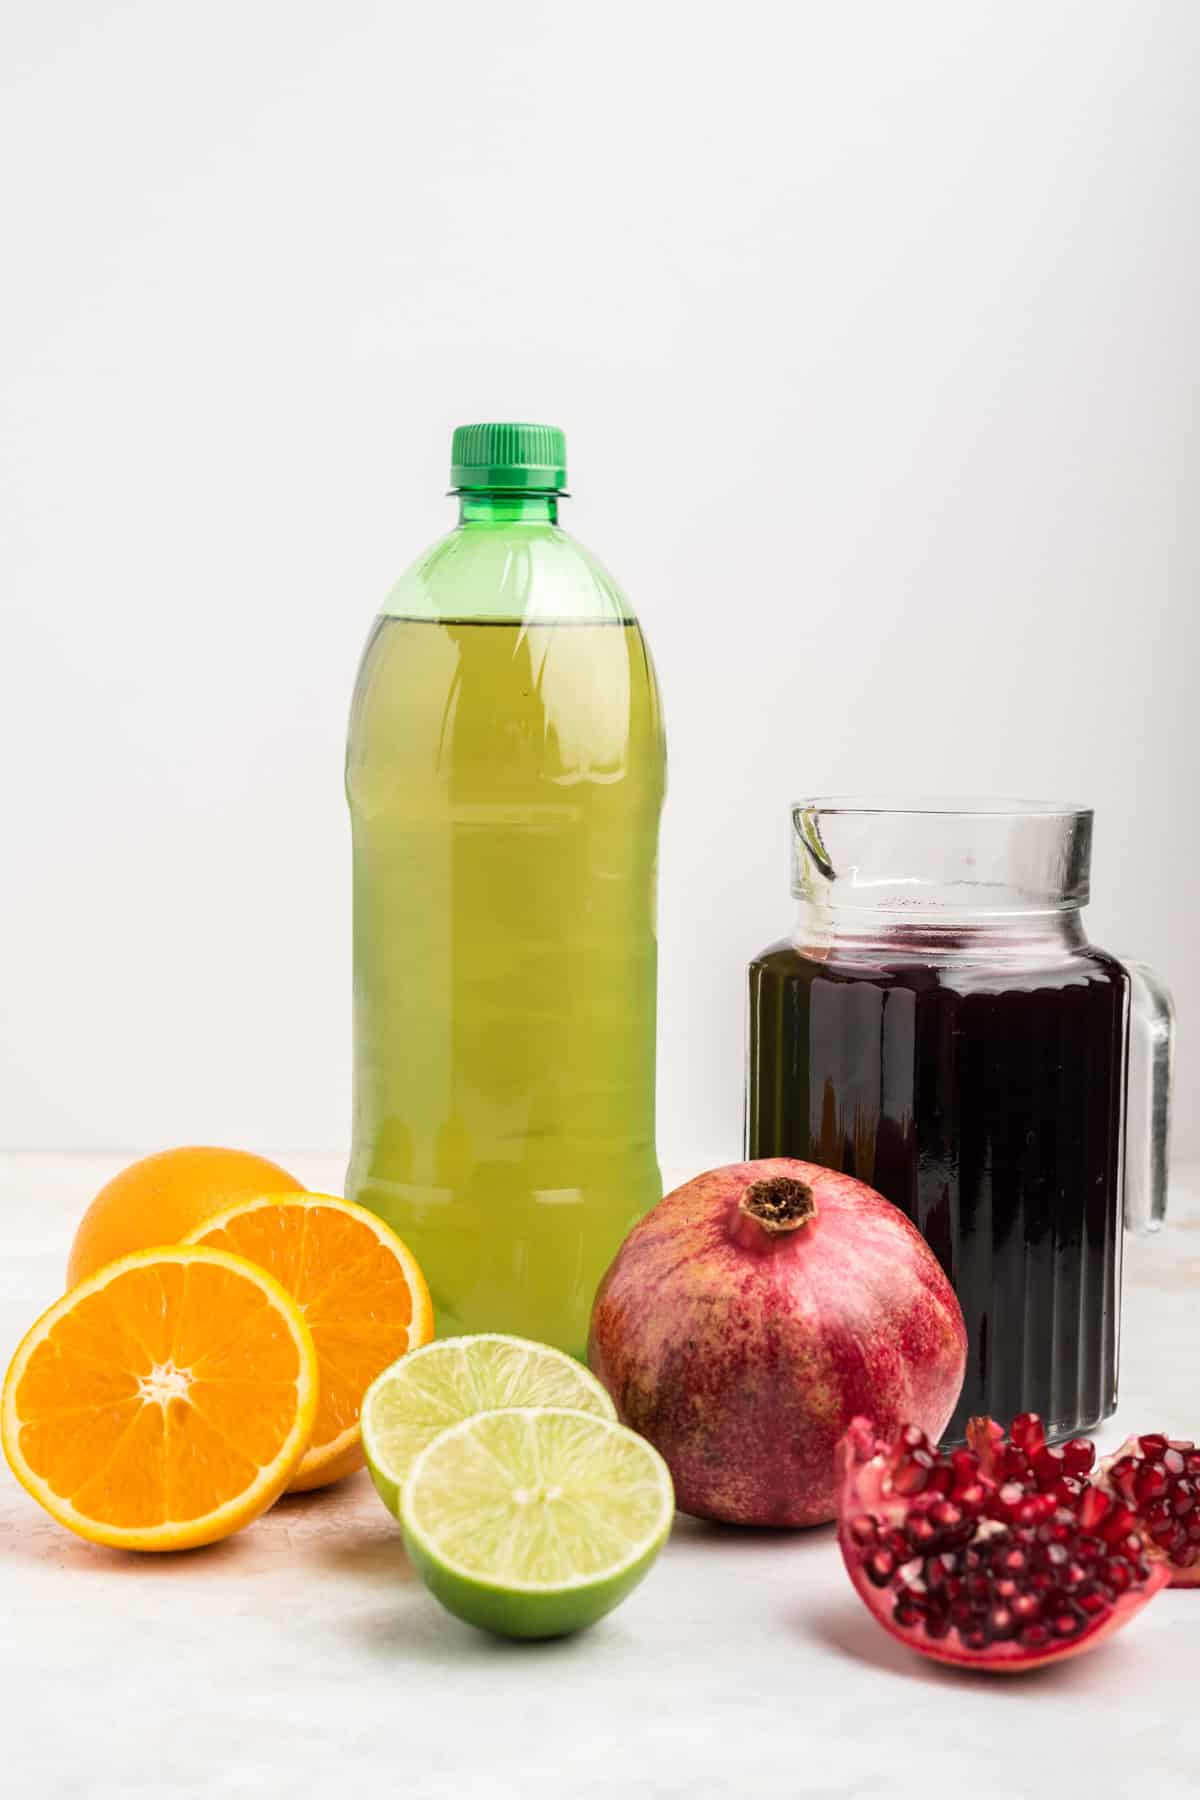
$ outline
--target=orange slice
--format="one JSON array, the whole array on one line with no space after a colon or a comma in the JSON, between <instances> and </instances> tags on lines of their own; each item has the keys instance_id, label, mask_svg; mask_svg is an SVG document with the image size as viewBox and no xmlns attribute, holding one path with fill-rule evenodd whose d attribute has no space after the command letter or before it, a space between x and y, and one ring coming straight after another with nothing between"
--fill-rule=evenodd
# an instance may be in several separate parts
<instances>
[{"instance_id":1,"label":"orange slice","mask_svg":"<svg viewBox=\"0 0 1200 1800\"><path fill-rule=\"evenodd\" d=\"M219 1250L181 1247L136 1252L109 1265L70 1291L43 1315L21 1341L8 1370L1 1404L3 1448L17 1478L55 1519L92 1542L139 1550L182 1550L221 1539L258 1517L282 1493L301 1461L318 1408L318 1363L312 1340L298 1306L269 1274L251 1262Z\"/></svg>"},{"instance_id":2,"label":"orange slice","mask_svg":"<svg viewBox=\"0 0 1200 1800\"><path fill-rule=\"evenodd\" d=\"M404 1243L373 1212L342 1199L318 1194L285 1193L240 1202L196 1230L188 1241L232 1251L265 1267L299 1304L315 1342L320 1370L320 1399L310 1446L289 1486L297 1492L330 1484L364 1465L359 1418L364 1393L375 1376L408 1351L432 1340L434 1325L432 1302L420 1267Z\"/></svg>"}]
</instances>

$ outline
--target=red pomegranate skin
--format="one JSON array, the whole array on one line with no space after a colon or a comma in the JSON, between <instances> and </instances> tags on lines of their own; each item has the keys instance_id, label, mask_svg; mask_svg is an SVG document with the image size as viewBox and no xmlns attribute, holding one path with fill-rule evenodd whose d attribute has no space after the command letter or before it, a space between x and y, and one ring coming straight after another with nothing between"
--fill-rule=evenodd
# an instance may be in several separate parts
<instances>
[{"instance_id":1,"label":"red pomegranate skin","mask_svg":"<svg viewBox=\"0 0 1200 1800\"><path fill-rule=\"evenodd\" d=\"M680 1509L698 1517L745 1525L793 1527L825 1523L837 1514L836 1446L854 1416L867 1415L881 1436L914 1422L936 1442L954 1410L964 1375L967 1341L961 1308L939 1264L919 1233L894 1205L852 1177L792 1159L771 1159L711 1169L666 1196L629 1234L598 1290L591 1321L588 1361L613 1398L621 1418L658 1448L670 1467ZM770 1229L742 1209L761 1206L762 1184L781 1180L808 1188L816 1215L796 1227Z\"/></svg>"}]
</instances>

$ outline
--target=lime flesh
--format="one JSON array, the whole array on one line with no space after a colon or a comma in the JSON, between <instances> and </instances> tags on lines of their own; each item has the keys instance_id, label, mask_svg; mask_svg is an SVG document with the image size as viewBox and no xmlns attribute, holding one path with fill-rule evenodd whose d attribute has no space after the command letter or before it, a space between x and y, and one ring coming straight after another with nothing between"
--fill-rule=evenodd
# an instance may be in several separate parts
<instances>
[{"instance_id":1,"label":"lime flesh","mask_svg":"<svg viewBox=\"0 0 1200 1800\"><path fill-rule=\"evenodd\" d=\"M659 1453L633 1431L598 1414L563 1408L523 1407L476 1414L440 1433L414 1459L402 1489L400 1517L410 1558L430 1590L452 1614L484 1630L514 1638L545 1638L579 1631L612 1610L646 1574L669 1535L675 1507L670 1475Z\"/></svg>"},{"instance_id":2,"label":"lime flesh","mask_svg":"<svg viewBox=\"0 0 1200 1800\"><path fill-rule=\"evenodd\" d=\"M438 1340L411 1352L382 1372L368 1388L361 1410L362 1443L375 1486L391 1512L399 1518L399 1492L415 1456L444 1429L472 1415L502 1408L530 1406L566 1407L615 1421L615 1408L603 1386L584 1366L558 1349L505 1334L482 1334Z\"/></svg>"}]
</instances>

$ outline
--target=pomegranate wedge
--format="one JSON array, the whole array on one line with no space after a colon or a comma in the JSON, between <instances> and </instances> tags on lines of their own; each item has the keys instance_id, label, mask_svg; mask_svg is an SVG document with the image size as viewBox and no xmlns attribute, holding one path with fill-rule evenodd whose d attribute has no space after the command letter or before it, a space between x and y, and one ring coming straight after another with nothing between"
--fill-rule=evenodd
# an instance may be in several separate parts
<instances>
[{"instance_id":1,"label":"pomegranate wedge","mask_svg":"<svg viewBox=\"0 0 1200 1800\"><path fill-rule=\"evenodd\" d=\"M1152 1549L1167 1560L1172 1587L1200 1587L1200 1448L1190 1441L1170 1440L1161 1434L1147 1434L1129 1439L1115 1455L1102 1464L1097 1480L1108 1492L1134 1510Z\"/></svg>"},{"instance_id":2,"label":"pomegranate wedge","mask_svg":"<svg viewBox=\"0 0 1200 1800\"><path fill-rule=\"evenodd\" d=\"M943 1662L999 1673L1017 1673L1055 1662L1093 1647L1132 1617L1169 1579L1166 1565L1152 1559L1132 1509L1087 1480L1095 1452L1082 1438L1051 1452L1033 1414L1014 1421L1011 1439L989 1421L971 1421L970 1447L942 1453L914 1426L905 1427L893 1441L878 1439L869 1421L856 1419L839 1446L839 1541L851 1580L868 1608L891 1634L917 1652Z\"/></svg>"}]
</instances>

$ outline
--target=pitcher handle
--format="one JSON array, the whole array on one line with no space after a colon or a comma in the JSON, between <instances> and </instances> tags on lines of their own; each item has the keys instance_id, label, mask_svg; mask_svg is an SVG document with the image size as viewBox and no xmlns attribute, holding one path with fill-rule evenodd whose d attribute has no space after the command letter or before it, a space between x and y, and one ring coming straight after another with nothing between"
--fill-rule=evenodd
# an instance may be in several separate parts
<instances>
[{"instance_id":1,"label":"pitcher handle","mask_svg":"<svg viewBox=\"0 0 1200 1800\"><path fill-rule=\"evenodd\" d=\"M1124 1188L1124 1215L1126 1227L1140 1234L1156 1232L1164 1223L1167 1203L1171 1078L1174 1041L1175 1011L1170 991L1147 965L1134 961L1123 962L1131 982Z\"/></svg>"}]
</instances>

